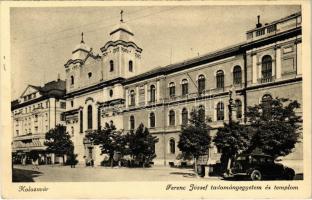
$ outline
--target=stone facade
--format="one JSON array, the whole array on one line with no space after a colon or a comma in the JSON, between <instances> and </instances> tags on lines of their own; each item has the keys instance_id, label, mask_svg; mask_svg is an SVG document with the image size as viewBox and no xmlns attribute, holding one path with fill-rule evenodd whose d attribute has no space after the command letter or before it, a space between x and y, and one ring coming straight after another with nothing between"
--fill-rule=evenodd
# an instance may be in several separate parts
<instances>
[{"instance_id":1,"label":"stone facade","mask_svg":"<svg viewBox=\"0 0 312 200\"><path fill-rule=\"evenodd\" d=\"M98 147L93 145L85 139L85 135L91 130L101 127L107 122L113 121L117 128L126 132L137 127L141 123L148 127L151 133L160 139L155 148L157 157L154 161L155 164L167 164L174 161L179 153L177 145L183 120L182 116L189 116L193 107L203 107L207 117L211 118L212 136L216 134L216 129L229 120L229 90L233 91L234 101L238 105L233 113L233 118L244 123L244 112L249 105L259 104L264 95L271 95L271 97L285 97L299 101L302 105L302 77L301 54L301 13L296 13L265 25L257 24L257 28L247 31L245 42L198 57L152 70L144 73L140 73L142 49L136 45L133 32L122 20L110 33L110 39L101 49L101 55L95 54L92 49L86 45L83 39L72 52L72 58L65 64L66 78L66 111L64 115L66 119L66 126L72 137L79 162L83 164L89 159L93 159L96 165L99 165L103 158ZM213 144L209 152L211 163L217 162L220 155ZM302 159L302 147L299 143L293 155L293 159ZM301 109L297 112L301 116Z\"/></svg>"}]
</instances>

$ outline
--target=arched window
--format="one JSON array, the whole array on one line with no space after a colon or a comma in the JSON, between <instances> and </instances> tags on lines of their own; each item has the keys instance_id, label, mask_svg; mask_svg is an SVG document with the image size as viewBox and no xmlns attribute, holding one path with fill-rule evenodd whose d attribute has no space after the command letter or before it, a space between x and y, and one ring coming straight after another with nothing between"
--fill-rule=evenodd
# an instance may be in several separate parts
<instances>
[{"instance_id":1,"label":"arched window","mask_svg":"<svg viewBox=\"0 0 312 200\"><path fill-rule=\"evenodd\" d=\"M129 62L129 72L133 72L133 61L131 59Z\"/></svg>"},{"instance_id":2,"label":"arched window","mask_svg":"<svg viewBox=\"0 0 312 200\"><path fill-rule=\"evenodd\" d=\"M176 83L172 82L169 84L169 95L170 97L174 97L175 95L175 84Z\"/></svg>"},{"instance_id":3,"label":"arched window","mask_svg":"<svg viewBox=\"0 0 312 200\"><path fill-rule=\"evenodd\" d=\"M236 109L236 117L239 119L243 118L242 117L242 104L241 100L237 99L236 101L235 99Z\"/></svg>"},{"instance_id":4,"label":"arched window","mask_svg":"<svg viewBox=\"0 0 312 200\"><path fill-rule=\"evenodd\" d=\"M271 56L267 55L265 55L262 59L262 66L261 71L262 77L261 82L270 82L272 79L272 60Z\"/></svg>"},{"instance_id":5,"label":"arched window","mask_svg":"<svg viewBox=\"0 0 312 200\"><path fill-rule=\"evenodd\" d=\"M184 96L188 94L188 80L187 79L183 79L181 84L182 86L182 96Z\"/></svg>"},{"instance_id":6,"label":"arched window","mask_svg":"<svg viewBox=\"0 0 312 200\"><path fill-rule=\"evenodd\" d=\"M129 119L130 123L130 130L134 130L135 126L135 120L134 116L130 116L130 121Z\"/></svg>"},{"instance_id":7,"label":"arched window","mask_svg":"<svg viewBox=\"0 0 312 200\"><path fill-rule=\"evenodd\" d=\"M270 119L271 115L272 98L273 97L269 94L265 94L262 98L261 105L262 103L263 113L263 117L267 119Z\"/></svg>"},{"instance_id":8,"label":"arched window","mask_svg":"<svg viewBox=\"0 0 312 200\"><path fill-rule=\"evenodd\" d=\"M216 74L217 88L224 88L224 72L222 70L218 70Z\"/></svg>"},{"instance_id":9,"label":"arched window","mask_svg":"<svg viewBox=\"0 0 312 200\"><path fill-rule=\"evenodd\" d=\"M235 66L233 70L233 84L241 84L242 80L241 66L240 68L240 66Z\"/></svg>"},{"instance_id":10,"label":"arched window","mask_svg":"<svg viewBox=\"0 0 312 200\"><path fill-rule=\"evenodd\" d=\"M102 129L101 128L101 109L98 107L97 113L98 117L98 125L97 123L98 127L98 130Z\"/></svg>"},{"instance_id":11,"label":"arched window","mask_svg":"<svg viewBox=\"0 0 312 200\"><path fill-rule=\"evenodd\" d=\"M220 101L217 105L217 120L224 120L224 104L221 102Z\"/></svg>"},{"instance_id":12,"label":"arched window","mask_svg":"<svg viewBox=\"0 0 312 200\"><path fill-rule=\"evenodd\" d=\"M93 106L89 105L87 110L88 116L88 129L92 129L92 125L93 121L92 116L93 118L92 113L92 107Z\"/></svg>"},{"instance_id":13,"label":"arched window","mask_svg":"<svg viewBox=\"0 0 312 200\"><path fill-rule=\"evenodd\" d=\"M175 154L175 141L172 137L169 142L170 148L170 152L171 154Z\"/></svg>"},{"instance_id":14,"label":"arched window","mask_svg":"<svg viewBox=\"0 0 312 200\"><path fill-rule=\"evenodd\" d=\"M152 114L151 112L149 118L150 122L150 126L151 128L155 128L155 115L152 111Z\"/></svg>"},{"instance_id":15,"label":"arched window","mask_svg":"<svg viewBox=\"0 0 312 200\"><path fill-rule=\"evenodd\" d=\"M88 74L88 78L91 78L92 77L92 73L90 71Z\"/></svg>"},{"instance_id":16,"label":"arched window","mask_svg":"<svg viewBox=\"0 0 312 200\"><path fill-rule=\"evenodd\" d=\"M198 111L199 118L203 123L205 120L205 107L202 105L200 105Z\"/></svg>"},{"instance_id":17,"label":"arched window","mask_svg":"<svg viewBox=\"0 0 312 200\"><path fill-rule=\"evenodd\" d=\"M83 133L83 112L84 111L80 110L80 133Z\"/></svg>"},{"instance_id":18,"label":"arched window","mask_svg":"<svg viewBox=\"0 0 312 200\"><path fill-rule=\"evenodd\" d=\"M156 90L155 85L151 85L150 88L150 102L155 102L156 100Z\"/></svg>"},{"instance_id":19,"label":"arched window","mask_svg":"<svg viewBox=\"0 0 312 200\"><path fill-rule=\"evenodd\" d=\"M187 125L188 121L188 110L185 108L183 108L182 111L182 125Z\"/></svg>"},{"instance_id":20,"label":"arched window","mask_svg":"<svg viewBox=\"0 0 312 200\"><path fill-rule=\"evenodd\" d=\"M170 110L169 113L169 124L170 126L174 126L175 124L175 114L174 110Z\"/></svg>"},{"instance_id":21,"label":"arched window","mask_svg":"<svg viewBox=\"0 0 312 200\"><path fill-rule=\"evenodd\" d=\"M114 71L114 64L113 60L110 60L110 72Z\"/></svg>"},{"instance_id":22,"label":"arched window","mask_svg":"<svg viewBox=\"0 0 312 200\"><path fill-rule=\"evenodd\" d=\"M131 90L130 93L130 106L135 106L135 94L134 90Z\"/></svg>"},{"instance_id":23,"label":"arched window","mask_svg":"<svg viewBox=\"0 0 312 200\"><path fill-rule=\"evenodd\" d=\"M205 76L203 75L199 75L198 78L198 93L201 94L204 92L205 88Z\"/></svg>"},{"instance_id":24,"label":"arched window","mask_svg":"<svg viewBox=\"0 0 312 200\"><path fill-rule=\"evenodd\" d=\"M69 77L71 78L71 85L74 85L74 76Z\"/></svg>"}]
</instances>

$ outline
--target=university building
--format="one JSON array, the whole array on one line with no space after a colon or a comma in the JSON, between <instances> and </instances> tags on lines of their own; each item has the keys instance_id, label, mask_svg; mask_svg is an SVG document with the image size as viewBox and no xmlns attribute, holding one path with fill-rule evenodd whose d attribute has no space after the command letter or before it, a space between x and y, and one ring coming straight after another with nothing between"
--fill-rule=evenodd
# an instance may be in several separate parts
<instances>
[{"instance_id":1,"label":"university building","mask_svg":"<svg viewBox=\"0 0 312 200\"><path fill-rule=\"evenodd\" d=\"M229 92L232 91L232 97L236 106L232 113L233 119L245 123L244 114L248 106L252 106L270 98L283 97L298 101L302 105L302 76L301 53L301 13L299 12L267 24L261 24L259 18L255 28L246 32L246 38L245 42L177 63L154 69L144 73L140 72L143 67L141 63L143 49L136 44L135 34L123 20L109 33L109 39L100 49L102 53L96 54L86 43L83 38L80 43L73 49L72 54L64 66L66 73L66 95L61 97L66 99L66 109L64 113L67 129L72 138L79 162L84 164L86 159L93 159L97 166L103 159L98 146L94 145L84 137L91 131L104 126L106 122L113 122L117 128L125 132L136 129L141 122L148 127L151 133L159 138L159 142L155 146L156 157L154 161L155 165L167 165L175 160L177 155L181 153L177 147L182 124L186 124L193 108L198 108L213 121L209 124L212 126L211 137L215 135L218 127L229 121ZM212 144L209 148L210 164L219 161L220 151ZM302 160L302 145L298 144L294 152L287 159ZM297 109L298 115L301 115L301 109Z\"/></svg>"}]
</instances>

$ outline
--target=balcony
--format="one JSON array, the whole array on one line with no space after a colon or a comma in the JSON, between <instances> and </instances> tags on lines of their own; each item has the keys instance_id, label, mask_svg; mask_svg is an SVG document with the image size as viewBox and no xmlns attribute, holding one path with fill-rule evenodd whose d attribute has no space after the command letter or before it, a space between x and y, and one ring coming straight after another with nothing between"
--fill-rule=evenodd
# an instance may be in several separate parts
<instances>
[{"instance_id":1,"label":"balcony","mask_svg":"<svg viewBox=\"0 0 312 200\"><path fill-rule=\"evenodd\" d=\"M27 140L32 139L44 139L45 137L45 133L36 134L28 133L28 134L17 136L16 136L12 139L15 141Z\"/></svg>"},{"instance_id":2,"label":"balcony","mask_svg":"<svg viewBox=\"0 0 312 200\"><path fill-rule=\"evenodd\" d=\"M263 77L258 79L258 83L265 83L274 82L275 80L275 76L269 76L267 77Z\"/></svg>"}]
</instances>

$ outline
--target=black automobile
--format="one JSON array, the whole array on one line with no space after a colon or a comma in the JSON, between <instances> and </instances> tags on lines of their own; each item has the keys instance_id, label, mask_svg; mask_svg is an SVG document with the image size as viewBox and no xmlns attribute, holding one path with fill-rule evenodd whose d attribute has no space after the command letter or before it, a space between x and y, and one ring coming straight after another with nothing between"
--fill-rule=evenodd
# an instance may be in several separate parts
<instances>
[{"instance_id":1,"label":"black automobile","mask_svg":"<svg viewBox=\"0 0 312 200\"><path fill-rule=\"evenodd\" d=\"M242 154L237 156L230 164L230 167L224 175L224 178L229 178L246 177L252 180L277 179L292 180L295 175L295 171L292 169L282 165L282 164L274 162L274 158L270 156L261 154Z\"/></svg>"}]
</instances>

